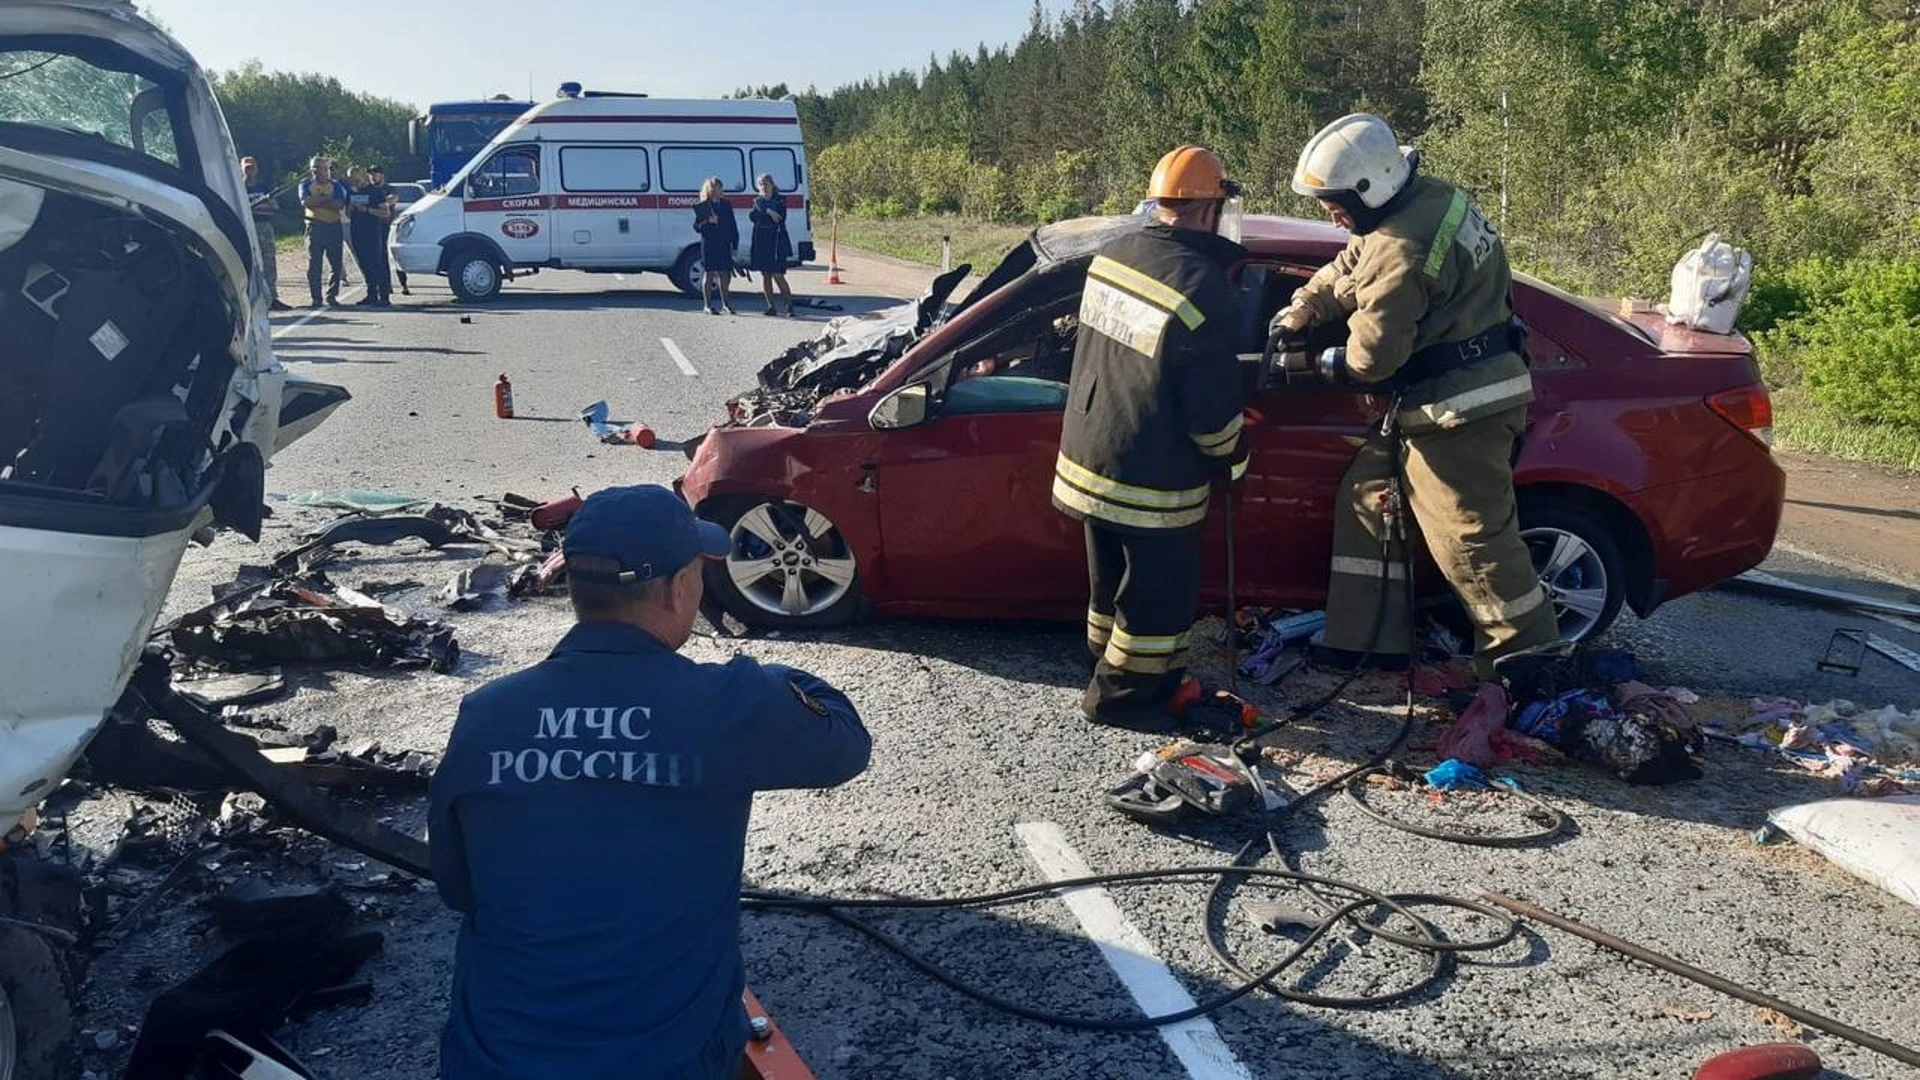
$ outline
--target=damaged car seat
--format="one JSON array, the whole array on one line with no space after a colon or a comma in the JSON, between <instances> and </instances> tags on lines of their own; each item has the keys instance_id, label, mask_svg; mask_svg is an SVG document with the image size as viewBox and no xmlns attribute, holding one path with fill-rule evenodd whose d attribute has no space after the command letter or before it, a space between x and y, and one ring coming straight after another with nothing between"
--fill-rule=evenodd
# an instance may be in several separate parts
<instances>
[{"instance_id":1,"label":"damaged car seat","mask_svg":"<svg viewBox=\"0 0 1920 1080\"><path fill-rule=\"evenodd\" d=\"M6 369L32 414L23 425L15 410L6 415L0 453L18 446L9 480L101 496L116 503L158 507L182 506L196 493L206 440L233 367L227 347L231 331L209 271L168 230L143 218L50 193L32 230L8 254L0 285L9 285L18 269L20 286L6 294Z\"/></svg>"}]
</instances>

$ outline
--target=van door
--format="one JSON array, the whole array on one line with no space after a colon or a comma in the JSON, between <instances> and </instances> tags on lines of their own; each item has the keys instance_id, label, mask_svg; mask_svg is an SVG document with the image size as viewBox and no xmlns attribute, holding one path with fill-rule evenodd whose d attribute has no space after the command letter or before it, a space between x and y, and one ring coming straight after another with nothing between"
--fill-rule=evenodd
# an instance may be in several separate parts
<instances>
[{"instance_id":1,"label":"van door","mask_svg":"<svg viewBox=\"0 0 1920 1080\"><path fill-rule=\"evenodd\" d=\"M553 258L550 200L544 193L542 151L539 143L503 146L467 175L462 192L467 229L497 243L511 265L544 265Z\"/></svg>"},{"instance_id":2,"label":"van door","mask_svg":"<svg viewBox=\"0 0 1920 1080\"><path fill-rule=\"evenodd\" d=\"M557 147L559 179L554 210L555 254L563 266L635 270L660 266L664 261L660 249L660 215L653 206L651 172L646 147L636 144L576 144Z\"/></svg>"}]
</instances>

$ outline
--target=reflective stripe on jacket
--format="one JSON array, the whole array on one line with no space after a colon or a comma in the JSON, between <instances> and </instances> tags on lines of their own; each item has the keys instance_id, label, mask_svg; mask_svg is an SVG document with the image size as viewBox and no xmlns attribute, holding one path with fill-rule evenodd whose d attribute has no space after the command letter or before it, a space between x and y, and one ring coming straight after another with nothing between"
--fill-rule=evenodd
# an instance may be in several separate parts
<instances>
[{"instance_id":1,"label":"reflective stripe on jacket","mask_svg":"<svg viewBox=\"0 0 1920 1080\"><path fill-rule=\"evenodd\" d=\"M1443 181L1419 176L1401 199L1401 205L1370 233L1353 236L1345 249L1295 294L1294 303L1311 311L1314 324L1348 321L1347 367L1357 380L1372 383L1393 377L1413 353L1430 345L1466 341L1511 319L1511 274L1500 235L1463 192ZM1506 352L1410 386L1402 396L1401 426L1410 431L1453 427L1532 402L1531 380L1523 357Z\"/></svg>"},{"instance_id":2,"label":"reflective stripe on jacket","mask_svg":"<svg viewBox=\"0 0 1920 1080\"><path fill-rule=\"evenodd\" d=\"M1243 394L1233 342L1239 302L1227 278L1227 269L1246 254L1243 248L1210 233L1154 225L1110 242L1091 263L1079 315L1079 329L1052 495L1056 507L1078 519L1093 519L1128 531L1196 528L1206 517L1210 482L1220 476L1240 477L1247 465L1241 437Z\"/></svg>"}]
</instances>

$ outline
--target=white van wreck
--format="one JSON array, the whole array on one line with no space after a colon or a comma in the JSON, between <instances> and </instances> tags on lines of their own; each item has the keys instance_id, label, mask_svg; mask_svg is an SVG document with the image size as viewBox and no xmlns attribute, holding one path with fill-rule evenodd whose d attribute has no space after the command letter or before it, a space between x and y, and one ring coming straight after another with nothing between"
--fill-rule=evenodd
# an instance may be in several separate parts
<instances>
[{"instance_id":1,"label":"white van wreck","mask_svg":"<svg viewBox=\"0 0 1920 1080\"><path fill-rule=\"evenodd\" d=\"M814 259L808 165L796 105L792 100L672 100L620 94L572 93L536 106L495 137L439 192L427 196L397 218L389 241L393 264L409 274L443 274L459 299L478 302L496 297L504 280L543 269L575 269L593 272L664 272L681 292L697 296L702 267L691 211L704 180L717 176L737 210L751 208L757 177L769 174L786 202L788 230L798 264Z\"/></svg>"},{"instance_id":2,"label":"white van wreck","mask_svg":"<svg viewBox=\"0 0 1920 1080\"><path fill-rule=\"evenodd\" d=\"M123 0L17 0L0 6L0 613L0 837L21 835L19 823L57 786L124 690L191 537L212 524L259 535L267 458L347 399L340 388L290 378L271 353L265 288L232 141L207 79L188 53ZM0 855L0 935L0 1075L29 1080L55 1076L61 1004L47 984L53 938L20 928L55 916L14 908L30 858L16 848Z\"/></svg>"}]
</instances>

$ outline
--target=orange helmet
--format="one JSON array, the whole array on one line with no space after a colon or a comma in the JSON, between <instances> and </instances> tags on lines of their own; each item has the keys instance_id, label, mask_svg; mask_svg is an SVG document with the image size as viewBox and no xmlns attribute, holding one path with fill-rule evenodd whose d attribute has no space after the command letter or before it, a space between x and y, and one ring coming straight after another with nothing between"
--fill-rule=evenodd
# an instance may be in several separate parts
<instances>
[{"instance_id":1,"label":"orange helmet","mask_svg":"<svg viewBox=\"0 0 1920 1080\"><path fill-rule=\"evenodd\" d=\"M1225 199L1238 197L1241 185L1227 178L1225 168L1216 154L1204 147L1190 144L1175 149L1161 158L1154 170L1147 195L1149 199L1183 200L1188 199Z\"/></svg>"}]
</instances>

